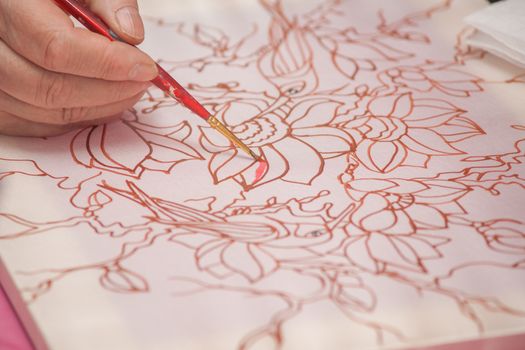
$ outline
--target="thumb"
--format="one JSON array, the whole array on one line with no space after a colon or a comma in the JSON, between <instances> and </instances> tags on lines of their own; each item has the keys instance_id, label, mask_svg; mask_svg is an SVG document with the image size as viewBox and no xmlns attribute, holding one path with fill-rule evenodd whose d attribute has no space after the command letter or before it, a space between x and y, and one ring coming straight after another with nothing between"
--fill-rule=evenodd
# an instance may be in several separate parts
<instances>
[{"instance_id":1,"label":"thumb","mask_svg":"<svg viewBox=\"0 0 525 350\"><path fill-rule=\"evenodd\" d=\"M127 42L134 45L141 43L144 38L144 28L142 20L139 13L137 1L135 0L86 0L85 2L89 5L90 9L102 18L111 28L114 32Z\"/></svg>"}]
</instances>

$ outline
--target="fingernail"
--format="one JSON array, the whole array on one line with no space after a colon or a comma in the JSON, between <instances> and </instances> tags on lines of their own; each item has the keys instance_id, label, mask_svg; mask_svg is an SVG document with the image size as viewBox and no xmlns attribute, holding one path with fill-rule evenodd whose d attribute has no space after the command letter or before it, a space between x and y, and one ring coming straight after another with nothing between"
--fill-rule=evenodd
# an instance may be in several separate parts
<instances>
[{"instance_id":1,"label":"fingernail","mask_svg":"<svg viewBox=\"0 0 525 350\"><path fill-rule=\"evenodd\" d=\"M154 79L158 74L157 68L155 64L150 64L138 63L129 71L128 78L133 81L149 81Z\"/></svg>"},{"instance_id":2,"label":"fingernail","mask_svg":"<svg viewBox=\"0 0 525 350\"><path fill-rule=\"evenodd\" d=\"M135 7L131 6L127 6L120 9L116 12L116 18L121 31L134 38L138 39L142 39L144 35L144 31L141 19L138 11Z\"/></svg>"}]
</instances>

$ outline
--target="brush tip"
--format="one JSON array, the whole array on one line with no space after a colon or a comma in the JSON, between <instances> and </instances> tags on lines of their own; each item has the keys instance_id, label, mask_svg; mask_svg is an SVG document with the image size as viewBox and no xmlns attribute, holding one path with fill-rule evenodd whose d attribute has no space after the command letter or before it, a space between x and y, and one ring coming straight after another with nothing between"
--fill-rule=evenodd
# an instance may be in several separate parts
<instances>
[{"instance_id":1,"label":"brush tip","mask_svg":"<svg viewBox=\"0 0 525 350\"><path fill-rule=\"evenodd\" d=\"M260 156L259 156L254 152L251 150L249 150L249 153L252 158L257 161L260 161L261 160Z\"/></svg>"}]
</instances>

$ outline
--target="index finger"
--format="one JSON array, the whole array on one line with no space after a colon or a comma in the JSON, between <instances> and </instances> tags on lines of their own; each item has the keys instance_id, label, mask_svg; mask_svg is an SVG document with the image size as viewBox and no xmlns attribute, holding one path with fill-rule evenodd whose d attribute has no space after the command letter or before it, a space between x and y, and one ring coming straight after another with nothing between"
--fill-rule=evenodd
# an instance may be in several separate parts
<instances>
[{"instance_id":1,"label":"index finger","mask_svg":"<svg viewBox=\"0 0 525 350\"><path fill-rule=\"evenodd\" d=\"M12 49L41 67L57 72L109 80L121 81L125 80L146 81L154 79L158 74L155 62L147 55L131 45L118 42L112 42L100 35L93 33L81 28L75 28L71 20L50 0L25 0L23 1L0 1L0 10L3 14L4 21L0 24L0 36Z\"/></svg>"},{"instance_id":2,"label":"index finger","mask_svg":"<svg viewBox=\"0 0 525 350\"><path fill-rule=\"evenodd\" d=\"M98 14L116 33L121 38L127 42L135 45L141 43L144 38L144 27L138 8L137 0L83 0L89 5L91 10Z\"/></svg>"}]
</instances>

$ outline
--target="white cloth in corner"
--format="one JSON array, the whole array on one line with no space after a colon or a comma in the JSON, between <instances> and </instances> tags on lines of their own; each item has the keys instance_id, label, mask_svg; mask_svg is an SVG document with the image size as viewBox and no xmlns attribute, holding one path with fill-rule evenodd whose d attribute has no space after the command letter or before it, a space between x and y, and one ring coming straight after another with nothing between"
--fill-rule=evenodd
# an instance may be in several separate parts
<instances>
[{"instance_id":1,"label":"white cloth in corner","mask_svg":"<svg viewBox=\"0 0 525 350\"><path fill-rule=\"evenodd\" d=\"M477 30L467 39L467 44L472 46L481 48L517 65L525 68L525 0L506 0L491 5L465 18L465 22Z\"/></svg>"}]
</instances>

